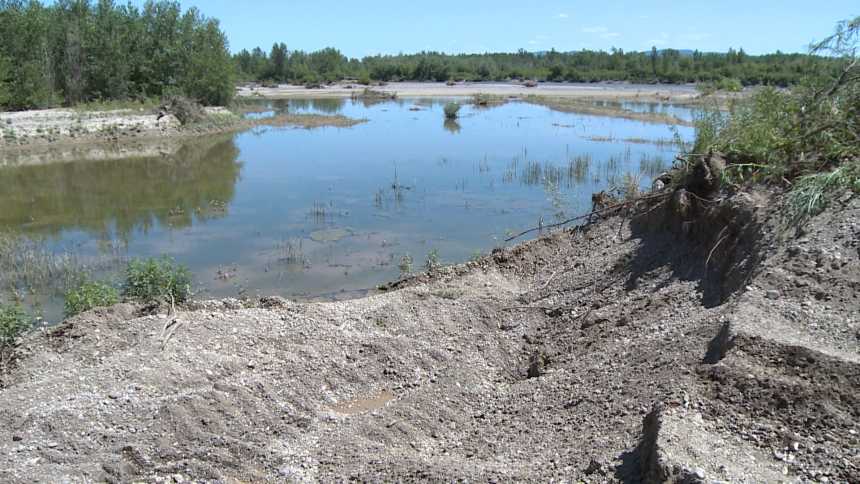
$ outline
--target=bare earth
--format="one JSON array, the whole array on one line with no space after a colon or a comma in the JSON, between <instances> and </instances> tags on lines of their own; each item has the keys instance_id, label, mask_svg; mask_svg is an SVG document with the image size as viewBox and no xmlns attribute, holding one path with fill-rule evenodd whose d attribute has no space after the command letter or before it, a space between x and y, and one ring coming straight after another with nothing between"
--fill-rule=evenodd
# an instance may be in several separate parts
<instances>
[{"instance_id":1,"label":"bare earth","mask_svg":"<svg viewBox=\"0 0 860 484\"><path fill-rule=\"evenodd\" d=\"M163 337L167 309L126 305L92 311L21 340L0 384L0 482L396 482L400 481L555 482L860 482L860 199L841 193L827 210L759 258L779 220L780 200L767 192L715 193L694 222L676 223L666 206L642 206L583 227L554 232L527 243L497 250L487 259L412 278L388 293L346 302L297 304L278 298L197 302L181 308L173 337Z\"/></svg>"}]
</instances>

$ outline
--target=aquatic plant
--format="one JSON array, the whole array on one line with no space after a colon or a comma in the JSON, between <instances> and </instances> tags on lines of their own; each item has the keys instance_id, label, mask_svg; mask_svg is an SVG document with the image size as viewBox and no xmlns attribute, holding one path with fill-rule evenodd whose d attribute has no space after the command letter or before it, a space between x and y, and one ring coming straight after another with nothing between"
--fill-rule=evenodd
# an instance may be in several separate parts
<instances>
[{"instance_id":1,"label":"aquatic plant","mask_svg":"<svg viewBox=\"0 0 860 484\"><path fill-rule=\"evenodd\" d=\"M454 119L458 117L458 113L461 107L460 103L451 101L448 101L443 107L443 111L447 119Z\"/></svg>"}]
</instances>

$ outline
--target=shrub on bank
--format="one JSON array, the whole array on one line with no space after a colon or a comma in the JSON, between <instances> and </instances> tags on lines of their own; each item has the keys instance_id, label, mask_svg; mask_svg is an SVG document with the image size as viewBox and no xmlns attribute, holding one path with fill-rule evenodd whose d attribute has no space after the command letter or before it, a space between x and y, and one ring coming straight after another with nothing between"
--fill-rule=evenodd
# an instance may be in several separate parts
<instances>
[{"instance_id":1,"label":"shrub on bank","mask_svg":"<svg viewBox=\"0 0 860 484\"><path fill-rule=\"evenodd\" d=\"M15 339L28 331L32 328L33 323L31 318L24 308L18 304L11 304L13 305L0 306L0 348L11 344Z\"/></svg>"},{"instance_id":2,"label":"shrub on bank","mask_svg":"<svg viewBox=\"0 0 860 484\"><path fill-rule=\"evenodd\" d=\"M193 275L184 264L175 265L172 258L166 253L157 259L151 258L143 260L133 258L126 264L124 281L121 288L121 293L124 298L145 302L156 301L170 301L171 297L176 302L183 302L191 296L191 280Z\"/></svg>"},{"instance_id":3,"label":"shrub on bank","mask_svg":"<svg viewBox=\"0 0 860 484\"><path fill-rule=\"evenodd\" d=\"M65 317L70 317L85 311L98 307L108 307L119 303L121 299L119 292L115 284L111 281L94 281L85 276L74 289L67 292L64 296L63 309L63 313Z\"/></svg>"}]
</instances>

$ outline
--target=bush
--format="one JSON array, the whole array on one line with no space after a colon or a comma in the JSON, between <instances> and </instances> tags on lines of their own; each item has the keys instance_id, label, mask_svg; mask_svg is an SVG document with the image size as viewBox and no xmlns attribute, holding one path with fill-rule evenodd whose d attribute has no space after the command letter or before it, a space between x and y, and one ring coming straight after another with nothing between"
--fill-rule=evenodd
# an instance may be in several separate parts
<instances>
[{"instance_id":1,"label":"bush","mask_svg":"<svg viewBox=\"0 0 860 484\"><path fill-rule=\"evenodd\" d=\"M448 102L444 105L443 110L446 118L451 119L455 119L458 115L458 113L461 107L460 103L456 102Z\"/></svg>"},{"instance_id":2,"label":"bush","mask_svg":"<svg viewBox=\"0 0 860 484\"><path fill-rule=\"evenodd\" d=\"M125 266L125 280L122 285L121 293L123 297L145 302L156 301L170 301L172 296L177 303L187 300L191 295L191 280L194 274L183 264L176 266L169 255L166 253L157 259L151 257L143 261L133 257Z\"/></svg>"},{"instance_id":3,"label":"bush","mask_svg":"<svg viewBox=\"0 0 860 484\"><path fill-rule=\"evenodd\" d=\"M120 294L115 284L111 281L94 281L85 276L80 280L78 285L74 289L69 291L64 295L63 312L65 317L70 317L85 311L98 307L107 307L120 303Z\"/></svg>"},{"instance_id":4,"label":"bush","mask_svg":"<svg viewBox=\"0 0 860 484\"><path fill-rule=\"evenodd\" d=\"M32 320L23 307L17 304L6 306L0 306L0 348L9 345L18 337L30 330L33 324Z\"/></svg>"}]
</instances>

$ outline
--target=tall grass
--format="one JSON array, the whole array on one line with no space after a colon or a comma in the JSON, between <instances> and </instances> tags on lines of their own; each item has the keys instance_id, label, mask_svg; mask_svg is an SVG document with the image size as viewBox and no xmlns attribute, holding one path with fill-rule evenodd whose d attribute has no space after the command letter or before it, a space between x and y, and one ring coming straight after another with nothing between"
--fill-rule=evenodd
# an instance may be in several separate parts
<instances>
[{"instance_id":1,"label":"tall grass","mask_svg":"<svg viewBox=\"0 0 860 484\"><path fill-rule=\"evenodd\" d=\"M120 244L110 244L110 250L91 257L84 256L81 250L59 253L55 253L46 242L38 238L29 239L21 235L0 233L0 292L10 293L14 299L22 298L24 294L58 295L77 285L82 276L115 270L121 265L125 257L119 248Z\"/></svg>"}]
</instances>

